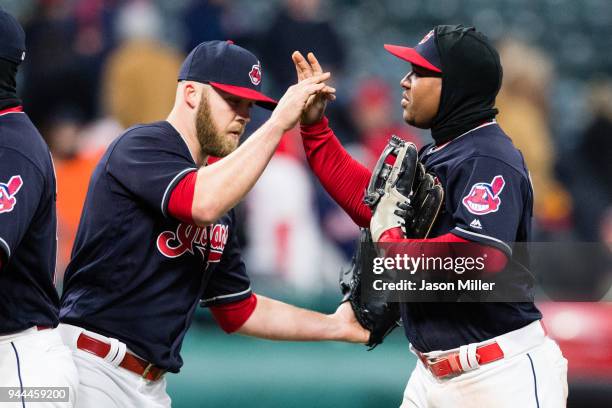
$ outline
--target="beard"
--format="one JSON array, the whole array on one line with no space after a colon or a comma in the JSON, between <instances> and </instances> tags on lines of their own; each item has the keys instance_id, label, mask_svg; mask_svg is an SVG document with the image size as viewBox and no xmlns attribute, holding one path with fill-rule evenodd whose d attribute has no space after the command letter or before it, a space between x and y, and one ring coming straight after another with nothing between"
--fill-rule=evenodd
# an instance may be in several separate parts
<instances>
[{"instance_id":1,"label":"beard","mask_svg":"<svg viewBox=\"0 0 612 408\"><path fill-rule=\"evenodd\" d=\"M207 98L203 97L199 106L196 118L196 131L199 144L201 148L202 154L221 158L227 156L236 149L238 145L238 141L231 137L223 134L216 129L210 111L209 103Z\"/></svg>"}]
</instances>

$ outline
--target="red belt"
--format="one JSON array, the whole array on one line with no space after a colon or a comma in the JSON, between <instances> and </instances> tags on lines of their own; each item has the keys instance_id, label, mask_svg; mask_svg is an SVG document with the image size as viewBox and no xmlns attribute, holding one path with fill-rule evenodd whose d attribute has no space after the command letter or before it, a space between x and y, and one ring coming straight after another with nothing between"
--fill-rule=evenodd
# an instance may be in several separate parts
<instances>
[{"instance_id":1,"label":"red belt","mask_svg":"<svg viewBox=\"0 0 612 408\"><path fill-rule=\"evenodd\" d=\"M126 352L124 357L119 366L133 372L146 379L151 381L155 381L161 378L166 371L128 352ZM110 351L111 345L105 342L98 340L83 333L81 333L77 340L77 348L95 355L101 358L105 358Z\"/></svg>"},{"instance_id":2,"label":"red belt","mask_svg":"<svg viewBox=\"0 0 612 408\"><path fill-rule=\"evenodd\" d=\"M465 372L461 365L459 352L450 353L444 356L438 358L430 359L425 355L417 351L417 354L423 363L433 375L439 378L444 378L451 375L458 375ZM490 363L503 358L504 354L497 342L490 344L481 346L476 348L476 357L479 365Z\"/></svg>"}]
</instances>

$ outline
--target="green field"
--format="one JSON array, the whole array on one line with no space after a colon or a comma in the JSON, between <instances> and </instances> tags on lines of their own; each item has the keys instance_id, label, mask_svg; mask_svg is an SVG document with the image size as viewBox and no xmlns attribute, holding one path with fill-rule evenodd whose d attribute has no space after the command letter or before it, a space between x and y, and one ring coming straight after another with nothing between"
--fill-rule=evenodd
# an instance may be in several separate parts
<instances>
[{"instance_id":1,"label":"green field","mask_svg":"<svg viewBox=\"0 0 612 408\"><path fill-rule=\"evenodd\" d=\"M373 351L367 352L364 346L329 342L321 343L298 343L276 342L254 339L236 335L227 335L215 326L208 324L197 324L190 329L183 345L182 354L185 363L179 375L167 374L168 392L173 401L173 407L221 407L225 408L244 407L348 407L357 408L374 407L379 408L399 406L404 387L410 373L415 364L416 358L408 349L408 344L401 329L396 330L383 344Z\"/></svg>"}]
</instances>

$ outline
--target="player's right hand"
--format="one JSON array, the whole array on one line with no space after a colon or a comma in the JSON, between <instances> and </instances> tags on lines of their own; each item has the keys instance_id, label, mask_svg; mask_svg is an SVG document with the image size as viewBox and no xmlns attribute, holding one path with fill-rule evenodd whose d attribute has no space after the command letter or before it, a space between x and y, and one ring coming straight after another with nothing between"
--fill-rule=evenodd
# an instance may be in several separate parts
<instances>
[{"instance_id":1,"label":"player's right hand","mask_svg":"<svg viewBox=\"0 0 612 408\"><path fill-rule=\"evenodd\" d=\"M300 119L301 124L307 125L316 123L322 119L326 107L327 101L331 101L335 99L335 94L331 93L318 93L311 96L308 101ZM323 72L321 67L315 55L311 52L307 54L307 60L299 51L295 51L292 55L292 59L296 69L298 80L300 82L319 74Z\"/></svg>"},{"instance_id":2,"label":"player's right hand","mask_svg":"<svg viewBox=\"0 0 612 408\"><path fill-rule=\"evenodd\" d=\"M328 95L333 95L336 90L328 85L324 82L330 78L331 74L328 72L314 75L289 87L283 96L279 101L271 116L270 120L279 126L285 131L292 129L297 123L301 116L303 111L307 106L307 102L309 98L317 94Z\"/></svg>"},{"instance_id":3,"label":"player's right hand","mask_svg":"<svg viewBox=\"0 0 612 408\"><path fill-rule=\"evenodd\" d=\"M370 336L370 332L357 321L355 314L349 302L343 302L337 309L335 313L331 316L337 324L338 328L338 340L348 342L365 344L368 343Z\"/></svg>"}]
</instances>

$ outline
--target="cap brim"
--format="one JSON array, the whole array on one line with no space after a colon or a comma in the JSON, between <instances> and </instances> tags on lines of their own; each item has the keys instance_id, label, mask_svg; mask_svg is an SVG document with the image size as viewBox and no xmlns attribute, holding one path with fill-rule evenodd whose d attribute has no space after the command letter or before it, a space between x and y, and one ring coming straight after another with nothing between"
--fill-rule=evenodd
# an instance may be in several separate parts
<instances>
[{"instance_id":1,"label":"cap brim","mask_svg":"<svg viewBox=\"0 0 612 408\"><path fill-rule=\"evenodd\" d=\"M254 101L258 105L266 109L272 110L277 106L278 102L274 100L259 92L249 88L236 86L232 85L223 84L215 82L209 82L210 85L220 90L236 96Z\"/></svg>"},{"instance_id":2,"label":"cap brim","mask_svg":"<svg viewBox=\"0 0 612 408\"><path fill-rule=\"evenodd\" d=\"M435 72L441 73L442 71L438 68L432 64L422 56L413 48L387 44L385 44L384 47L390 53L397 57L413 64Z\"/></svg>"}]
</instances>

